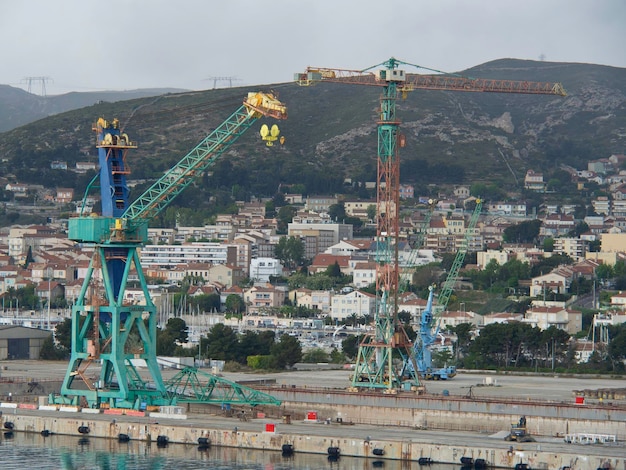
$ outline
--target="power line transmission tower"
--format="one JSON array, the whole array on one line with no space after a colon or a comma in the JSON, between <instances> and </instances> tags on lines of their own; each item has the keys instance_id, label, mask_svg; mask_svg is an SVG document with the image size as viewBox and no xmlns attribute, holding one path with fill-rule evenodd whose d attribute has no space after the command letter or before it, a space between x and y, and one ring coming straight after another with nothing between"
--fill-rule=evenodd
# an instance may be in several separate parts
<instances>
[{"instance_id":1,"label":"power line transmission tower","mask_svg":"<svg viewBox=\"0 0 626 470\"><path fill-rule=\"evenodd\" d=\"M26 77L22 79L22 83L27 82L28 84L28 92L32 94L32 86L33 82L41 82L41 96L45 97L46 95L46 82L53 80L49 77L43 76L36 77L32 76L33 77Z\"/></svg>"},{"instance_id":2,"label":"power line transmission tower","mask_svg":"<svg viewBox=\"0 0 626 470\"><path fill-rule=\"evenodd\" d=\"M229 83L229 87L232 87L232 82L234 81L238 81L242 80L238 78L233 76L229 76L223 77L216 76L214 77L209 77L204 80L212 80L213 82L213 89L215 89L218 81L224 82L228 82Z\"/></svg>"}]
</instances>

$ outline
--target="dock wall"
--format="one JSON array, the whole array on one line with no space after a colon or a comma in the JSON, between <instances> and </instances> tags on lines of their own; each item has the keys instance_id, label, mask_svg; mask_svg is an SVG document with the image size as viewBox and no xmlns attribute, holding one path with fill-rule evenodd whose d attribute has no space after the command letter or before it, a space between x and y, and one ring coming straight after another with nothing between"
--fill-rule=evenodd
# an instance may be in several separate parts
<instances>
[{"instance_id":1,"label":"dock wall","mask_svg":"<svg viewBox=\"0 0 626 470\"><path fill-rule=\"evenodd\" d=\"M506 430L522 416L526 416L529 433L538 436L563 436L570 433L594 433L615 435L620 442L626 440L626 408L607 405L579 405L568 403L539 403L515 400L488 400L423 396L408 393L388 396L378 394L282 389L273 389L270 393L282 401L281 409L286 413L304 416L309 410L315 410L323 420L350 422L359 424L400 426L417 429L484 432L495 432Z\"/></svg>"},{"instance_id":2,"label":"dock wall","mask_svg":"<svg viewBox=\"0 0 626 470\"><path fill-rule=\"evenodd\" d=\"M329 447L338 447L341 455L369 458L418 461L421 456L442 463L459 464L461 457L485 460L491 466L503 468L513 468L521 462L533 469L561 469L567 467L578 470L595 470L599 468L609 468L613 470L626 470L626 458L606 458L570 452L556 454L539 450L524 450L493 448L486 446L479 448L460 445L448 445L420 443L398 440L362 439L349 437L350 430L346 428L346 436L341 438L324 436L322 431L317 435L303 435L284 432L257 432L217 429L209 427L194 427L184 423L140 423L122 415L110 420L95 419L88 414L77 411L69 416L63 416L61 412L55 417L13 414L2 416L5 422L9 417L17 431L39 433L43 430L56 434L80 436L78 427L89 428L88 437L117 439L119 434L127 434L131 439L149 442L155 442L159 436L166 436L169 443L196 444L201 436L210 439L211 445L262 450L281 451L283 444L291 444L296 452L319 454L327 454ZM375 449L383 455L376 456Z\"/></svg>"}]
</instances>

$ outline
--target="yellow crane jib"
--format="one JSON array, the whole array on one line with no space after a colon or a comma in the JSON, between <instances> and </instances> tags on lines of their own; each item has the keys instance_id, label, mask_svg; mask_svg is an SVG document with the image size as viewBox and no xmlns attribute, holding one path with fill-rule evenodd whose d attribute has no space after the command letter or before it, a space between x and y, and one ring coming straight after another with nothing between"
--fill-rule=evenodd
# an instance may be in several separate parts
<instances>
[{"instance_id":1,"label":"yellow crane jib","mask_svg":"<svg viewBox=\"0 0 626 470\"><path fill-rule=\"evenodd\" d=\"M261 92L249 92L243 103L251 117L269 116L278 119L287 119L287 108L274 94Z\"/></svg>"}]
</instances>

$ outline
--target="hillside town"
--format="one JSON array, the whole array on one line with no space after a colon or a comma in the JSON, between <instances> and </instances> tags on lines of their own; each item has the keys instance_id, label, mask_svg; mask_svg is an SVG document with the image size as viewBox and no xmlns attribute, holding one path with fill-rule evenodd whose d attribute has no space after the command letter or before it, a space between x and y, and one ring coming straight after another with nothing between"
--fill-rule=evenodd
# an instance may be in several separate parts
<instances>
[{"instance_id":1,"label":"hillside town","mask_svg":"<svg viewBox=\"0 0 626 470\"><path fill-rule=\"evenodd\" d=\"M365 332L376 311L376 297L371 287L376 283L376 237L354 236L354 225L330 217L340 207L347 218L360 220L364 228L373 224L376 200L349 199L340 195L310 195L283 193L284 204L292 208L293 218L282 231L275 211L269 216L267 200L237 203L238 213L218 215L213 223L198 227L148 228L149 243L141 248L141 263L163 326L171 316L186 319L193 342L219 322L235 328L264 327L283 329L301 337L296 330L317 325L346 325ZM600 189L583 210L574 204L542 204L539 210L529 211L524 201L485 201L476 227L468 229L469 218L478 201L469 186L455 186L439 192L436 197L415 195L412 185L400 185L401 211L398 257L403 282L411 284L416 268L440 265L443 258L465 246L469 255L455 288L477 289L467 274L505 265L513 259L530 266L559 254L566 262L508 287L514 299L528 299L524 311L471 311L462 300L440 315L442 330L470 322L477 331L489 324L521 321L544 330L553 326L580 337L583 326L582 314L574 305L580 296L581 280L592 286L589 307L598 311L593 323L614 325L626 322L626 295L613 285L605 269L626 262L626 155L612 155L608 158L589 162L587 170L565 168L578 192L589 186ZM0 292L2 296L2 324L51 329L68 315L80 292L93 255L91 246L67 240L65 220L57 220L46 225L10 226L0 232ZM327 273L334 267L345 281L342 288L318 289L290 286L288 279L305 265L308 276ZM401 293L397 309L410 315L410 324L417 327L426 302L415 289ZM59 204L76 204L79 211L90 211L96 199L79 204L71 190L59 187L55 194L41 194L40 198ZM554 182L545 181L542 174L528 169L524 183L526 190L542 194L547 202ZM304 251L297 261L276 253L282 238L299 240ZM536 220L538 231L529 239L512 240L506 230ZM17 183L6 183L5 188L16 201L41 189ZM142 289L127 288L124 302L139 304L146 301ZM586 361L593 350L584 334L576 353L579 361ZM19 305L18 290L32 288L37 301L30 305ZM286 305L307 308L308 318L298 318L281 310ZM212 296L220 302L212 304L209 311L190 301L201 296ZM236 296L243 300L237 312L228 311L227 297ZM455 336L449 330L440 346L450 348ZM171 297L182 290L186 300L174 305ZM52 162L54 170L69 171L62 162ZM609 302L600 303L602 290L610 291Z\"/></svg>"}]
</instances>

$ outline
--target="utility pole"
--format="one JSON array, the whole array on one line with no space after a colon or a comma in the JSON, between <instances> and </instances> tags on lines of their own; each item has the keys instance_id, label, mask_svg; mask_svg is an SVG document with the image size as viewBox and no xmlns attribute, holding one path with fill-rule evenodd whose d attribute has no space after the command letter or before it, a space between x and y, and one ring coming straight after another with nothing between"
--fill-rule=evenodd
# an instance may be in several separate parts
<instances>
[{"instance_id":1,"label":"utility pole","mask_svg":"<svg viewBox=\"0 0 626 470\"><path fill-rule=\"evenodd\" d=\"M26 82L28 85L28 93L32 93L32 86L33 82L41 82L41 92L40 96L46 97L46 81L52 81L51 77L44 76L40 76L36 77L32 76L30 77L25 77L22 79L22 83Z\"/></svg>"},{"instance_id":2,"label":"utility pole","mask_svg":"<svg viewBox=\"0 0 626 470\"><path fill-rule=\"evenodd\" d=\"M204 80L212 80L213 82L213 89L215 89L218 81L225 81L229 83L229 88L232 88L232 82L234 81L238 81L242 80L238 78L233 76L212 76L214 77L209 77Z\"/></svg>"}]
</instances>

